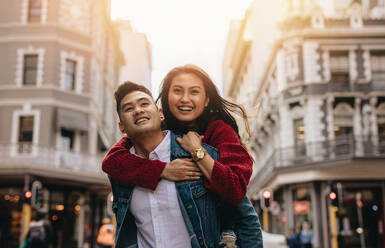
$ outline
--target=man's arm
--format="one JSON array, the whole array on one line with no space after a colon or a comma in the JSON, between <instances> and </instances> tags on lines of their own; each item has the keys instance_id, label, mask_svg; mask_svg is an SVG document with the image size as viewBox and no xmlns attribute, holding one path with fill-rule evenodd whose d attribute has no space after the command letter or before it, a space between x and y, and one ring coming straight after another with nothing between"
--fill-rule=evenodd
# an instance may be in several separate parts
<instances>
[{"instance_id":1,"label":"man's arm","mask_svg":"<svg viewBox=\"0 0 385 248\"><path fill-rule=\"evenodd\" d=\"M130 153L129 148L132 145L127 137L124 137L116 143L110 150L105 157L102 164L102 169L121 185L126 186L138 186L150 189L155 190L160 179L163 178L173 181L198 179L201 174L195 164L189 160L177 159L168 163L162 162L158 160L151 160L142 158Z\"/></svg>"}]
</instances>

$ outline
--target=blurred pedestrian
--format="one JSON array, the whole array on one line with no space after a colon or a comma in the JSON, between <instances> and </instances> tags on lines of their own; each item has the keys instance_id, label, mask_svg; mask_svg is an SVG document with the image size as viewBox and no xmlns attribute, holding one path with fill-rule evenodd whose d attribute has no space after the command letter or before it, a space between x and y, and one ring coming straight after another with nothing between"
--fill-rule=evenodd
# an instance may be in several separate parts
<instances>
[{"instance_id":1,"label":"blurred pedestrian","mask_svg":"<svg viewBox=\"0 0 385 248\"><path fill-rule=\"evenodd\" d=\"M47 248L52 247L52 236L53 238L52 228L49 222L46 218L46 213L41 211L37 211L35 215L35 219L31 221L29 226L29 230L26 237L27 247L30 248Z\"/></svg>"},{"instance_id":2,"label":"blurred pedestrian","mask_svg":"<svg viewBox=\"0 0 385 248\"><path fill-rule=\"evenodd\" d=\"M104 218L102 221L102 225L99 230L97 238L97 244L99 248L112 248L114 244L115 228L113 224L111 223L111 219L109 218Z\"/></svg>"},{"instance_id":3,"label":"blurred pedestrian","mask_svg":"<svg viewBox=\"0 0 385 248\"><path fill-rule=\"evenodd\" d=\"M310 223L305 222L303 230L301 232L301 243L303 248L312 248L314 243L314 238Z\"/></svg>"},{"instance_id":4,"label":"blurred pedestrian","mask_svg":"<svg viewBox=\"0 0 385 248\"><path fill-rule=\"evenodd\" d=\"M290 228L290 233L287 239L287 241L289 248L301 248L300 232L300 228L298 232L295 231L297 230L293 227Z\"/></svg>"}]
</instances>

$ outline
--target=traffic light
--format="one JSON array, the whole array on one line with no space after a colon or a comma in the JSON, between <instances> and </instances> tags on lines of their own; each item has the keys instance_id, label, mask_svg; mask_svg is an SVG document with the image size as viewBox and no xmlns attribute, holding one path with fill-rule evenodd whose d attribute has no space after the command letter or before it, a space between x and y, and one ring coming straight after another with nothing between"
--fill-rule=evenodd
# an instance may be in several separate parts
<instances>
[{"instance_id":1,"label":"traffic light","mask_svg":"<svg viewBox=\"0 0 385 248\"><path fill-rule=\"evenodd\" d=\"M31 198L31 202L32 206L36 208L36 209L40 209L42 207L43 203L43 187L41 182L39 181L34 181L32 184L31 191L32 195Z\"/></svg>"},{"instance_id":2,"label":"traffic light","mask_svg":"<svg viewBox=\"0 0 385 248\"><path fill-rule=\"evenodd\" d=\"M271 190L267 189L263 189L261 192L261 208L265 210L266 210L270 207L272 199L272 197L273 195Z\"/></svg>"},{"instance_id":3,"label":"traffic light","mask_svg":"<svg viewBox=\"0 0 385 248\"><path fill-rule=\"evenodd\" d=\"M34 203L36 205L41 205L43 200L43 189L41 188L36 188L35 192L35 196Z\"/></svg>"},{"instance_id":4,"label":"traffic light","mask_svg":"<svg viewBox=\"0 0 385 248\"><path fill-rule=\"evenodd\" d=\"M32 192L29 190L28 190L24 192L24 202L30 204L32 195Z\"/></svg>"},{"instance_id":5,"label":"traffic light","mask_svg":"<svg viewBox=\"0 0 385 248\"><path fill-rule=\"evenodd\" d=\"M329 196L330 202L332 206L337 206L337 208L339 204L338 203L338 195L337 190L333 187L332 186L329 194Z\"/></svg>"}]
</instances>

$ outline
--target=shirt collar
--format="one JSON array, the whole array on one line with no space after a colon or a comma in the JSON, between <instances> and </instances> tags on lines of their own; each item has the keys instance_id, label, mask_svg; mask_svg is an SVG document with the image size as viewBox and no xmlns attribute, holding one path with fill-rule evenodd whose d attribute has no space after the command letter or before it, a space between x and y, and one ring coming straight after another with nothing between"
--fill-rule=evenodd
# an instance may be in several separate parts
<instances>
[{"instance_id":1,"label":"shirt collar","mask_svg":"<svg viewBox=\"0 0 385 248\"><path fill-rule=\"evenodd\" d=\"M158 157L160 161L165 161L169 160L170 156L170 132L167 130L166 130L162 132L166 135L165 136L161 142L151 153L155 153L157 157Z\"/></svg>"},{"instance_id":2,"label":"shirt collar","mask_svg":"<svg viewBox=\"0 0 385 248\"><path fill-rule=\"evenodd\" d=\"M164 130L163 133L165 136L159 145L151 152L150 153L150 157L151 155L151 154L155 154L161 162L162 161L169 161L170 157L170 134L169 130ZM134 146L133 146L129 149L130 153L134 154L138 156L137 154Z\"/></svg>"}]
</instances>

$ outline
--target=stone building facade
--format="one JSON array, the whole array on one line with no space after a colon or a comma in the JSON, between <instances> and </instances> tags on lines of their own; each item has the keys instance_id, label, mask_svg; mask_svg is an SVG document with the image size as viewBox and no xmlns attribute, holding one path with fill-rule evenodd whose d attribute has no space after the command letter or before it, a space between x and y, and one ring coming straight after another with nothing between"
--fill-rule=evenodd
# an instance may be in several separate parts
<instances>
[{"instance_id":1,"label":"stone building facade","mask_svg":"<svg viewBox=\"0 0 385 248\"><path fill-rule=\"evenodd\" d=\"M284 17L263 25L279 27L262 38L268 41L269 51L265 51L267 45L259 46L259 37L262 35L256 27L262 22L255 13L263 11L263 7L253 3L246 14L238 33L237 43L227 48L226 53L234 54L224 62L234 75L227 80L227 96L235 100L243 100L251 116L252 137L248 141L249 148L256 161L253 176L248 188L248 193L255 201L257 209L264 215L264 227L267 231L289 235L289 228L309 222L314 230L315 247L385 247L384 225L385 171L385 9L383 1L337 1L293 0L283 2L273 1L277 8L286 4ZM270 208L260 209L260 192L266 188L274 192ZM333 201L329 193L336 193L337 199ZM242 56L234 56L242 52ZM246 34L251 30L251 35Z\"/></svg>"},{"instance_id":2,"label":"stone building facade","mask_svg":"<svg viewBox=\"0 0 385 248\"><path fill-rule=\"evenodd\" d=\"M135 32L132 26L130 21L126 20L118 20L113 22L119 31L120 37L120 44L123 55L124 56L125 64L120 71L120 83L128 80L134 82L142 84L151 90L152 88L151 82L152 62L152 56L151 45L148 41L146 35L143 33L139 33Z\"/></svg>"},{"instance_id":3,"label":"stone building facade","mask_svg":"<svg viewBox=\"0 0 385 248\"><path fill-rule=\"evenodd\" d=\"M37 204L31 204L47 212L55 233L54 247L94 247L96 232L106 212L106 197L109 192L108 180L101 170L101 159L105 152L120 136L118 128L113 93L119 81L119 72L124 63L123 55L120 50L119 35L110 18L110 2L103 0L16 0L0 2L0 127L0 206L1 210L0 225L0 247L17 247L23 239L34 208L24 202L24 192L30 191L36 181L42 185L42 200Z\"/></svg>"}]
</instances>

